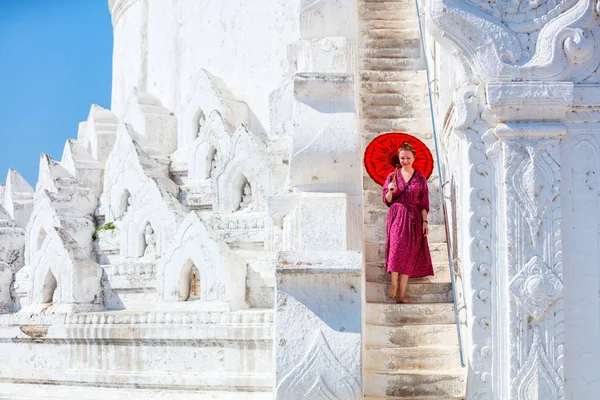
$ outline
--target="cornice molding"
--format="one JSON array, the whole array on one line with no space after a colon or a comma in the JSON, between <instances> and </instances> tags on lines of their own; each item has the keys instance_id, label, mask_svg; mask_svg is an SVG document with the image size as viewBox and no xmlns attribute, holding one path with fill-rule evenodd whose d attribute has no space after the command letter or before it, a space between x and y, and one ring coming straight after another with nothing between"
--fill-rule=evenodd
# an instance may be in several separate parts
<instances>
[{"instance_id":1,"label":"cornice molding","mask_svg":"<svg viewBox=\"0 0 600 400\"><path fill-rule=\"evenodd\" d=\"M460 54L469 64L474 74L482 81L496 80L565 81L583 82L600 64L600 31L597 20L596 0L541 0L535 3L545 3L538 13L545 9L545 14L535 15L501 12L500 8L514 3L504 2L489 2L485 0L433 0L428 3L426 12L430 31L439 41L458 49ZM538 38L533 42L526 42L524 37ZM531 19L528 24L516 23L523 19Z\"/></svg>"}]
</instances>

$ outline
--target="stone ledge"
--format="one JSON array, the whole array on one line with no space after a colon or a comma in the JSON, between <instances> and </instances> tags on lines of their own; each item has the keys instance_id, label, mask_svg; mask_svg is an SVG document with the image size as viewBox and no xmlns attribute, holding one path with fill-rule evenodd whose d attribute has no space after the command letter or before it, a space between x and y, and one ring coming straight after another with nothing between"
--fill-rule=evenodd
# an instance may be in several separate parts
<instances>
[{"instance_id":1,"label":"stone ledge","mask_svg":"<svg viewBox=\"0 0 600 400\"><path fill-rule=\"evenodd\" d=\"M213 311L195 312L191 311L175 312L143 312L135 313L124 311L103 312L74 314L50 314L18 313L0 316L0 326L29 325L83 324L93 325L120 324L235 324L273 324L273 312L269 310L248 310L235 312L221 311Z\"/></svg>"},{"instance_id":2,"label":"stone ledge","mask_svg":"<svg viewBox=\"0 0 600 400\"><path fill-rule=\"evenodd\" d=\"M236 342L263 342L269 346L273 336L272 324L215 324L207 325L175 324L166 326L154 324L132 326L118 325L110 325L96 326L92 329L86 325L19 326L0 327L0 343L35 342L79 344L149 344L164 344L166 340L173 345L197 345L201 342L209 343Z\"/></svg>"},{"instance_id":3,"label":"stone ledge","mask_svg":"<svg viewBox=\"0 0 600 400\"><path fill-rule=\"evenodd\" d=\"M101 385L107 387L152 389L163 389L176 388L180 390L222 390L235 389L241 391L261 391L270 390L273 378L271 374L245 373L247 374L231 373L205 374L201 373L184 373L176 370L176 383L172 374L163 371L157 372L132 373L127 371L113 371L97 370L81 371L52 369L48 370L35 369L33 370L0 370L2 380L18 383L40 383L58 385Z\"/></svg>"},{"instance_id":4,"label":"stone ledge","mask_svg":"<svg viewBox=\"0 0 600 400\"><path fill-rule=\"evenodd\" d=\"M363 274L363 261L362 252L344 251L338 251L334 252L312 252L308 253L288 252L279 252L276 269L276 274L326 274L330 273L339 274L345 274L359 276Z\"/></svg>"},{"instance_id":5,"label":"stone ledge","mask_svg":"<svg viewBox=\"0 0 600 400\"><path fill-rule=\"evenodd\" d=\"M48 384L47 385L3 382L0 379L0 392L4 397L0 397L0 399L12 399L47 400L53 399L64 400L79 400L83 399L92 400L124 400L174 399L181 400L273 400L271 391L238 392L234 389L230 391L217 391L213 390L201 391L195 391L180 390L175 388L171 391L147 389L109 388L95 385L77 385L67 386L63 385L57 386Z\"/></svg>"}]
</instances>

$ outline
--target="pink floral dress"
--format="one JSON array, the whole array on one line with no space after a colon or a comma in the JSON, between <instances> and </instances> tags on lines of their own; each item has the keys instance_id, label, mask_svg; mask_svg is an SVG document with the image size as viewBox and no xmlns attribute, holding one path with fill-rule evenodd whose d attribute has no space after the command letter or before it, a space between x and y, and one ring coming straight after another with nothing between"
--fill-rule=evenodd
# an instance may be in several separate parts
<instances>
[{"instance_id":1,"label":"pink floral dress","mask_svg":"<svg viewBox=\"0 0 600 400\"><path fill-rule=\"evenodd\" d=\"M423 234L422 212L423 208L429 212L429 203L427 181L424 175L415 169L413 178L409 179L408 187L404 190L407 183L399 169L396 178L396 189L393 193L392 202L388 204L385 198L388 191L388 186L394 177L393 172L388 176L383 186L383 202L390 207L387 218L386 229L386 268L388 272L396 272L408 275L413 278L433 275L434 273L427 238Z\"/></svg>"}]
</instances>

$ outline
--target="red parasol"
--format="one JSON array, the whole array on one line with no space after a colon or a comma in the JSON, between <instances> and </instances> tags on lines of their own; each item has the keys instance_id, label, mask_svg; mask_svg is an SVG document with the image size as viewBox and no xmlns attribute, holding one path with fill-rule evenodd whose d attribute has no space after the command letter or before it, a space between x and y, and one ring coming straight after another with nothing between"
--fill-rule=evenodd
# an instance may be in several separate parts
<instances>
[{"instance_id":1,"label":"red parasol","mask_svg":"<svg viewBox=\"0 0 600 400\"><path fill-rule=\"evenodd\" d=\"M425 144L414 136L405 133L395 132L382 134L378 136L370 143L365 151L364 162L367 171L370 177L377 183L382 186L389 174L395 170L397 164L399 163L398 150L404 142L409 142L415 150L416 154L413 167L421 172L427 179L432 173L434 164L432 154Z\"/></svg>"}]
</instances>

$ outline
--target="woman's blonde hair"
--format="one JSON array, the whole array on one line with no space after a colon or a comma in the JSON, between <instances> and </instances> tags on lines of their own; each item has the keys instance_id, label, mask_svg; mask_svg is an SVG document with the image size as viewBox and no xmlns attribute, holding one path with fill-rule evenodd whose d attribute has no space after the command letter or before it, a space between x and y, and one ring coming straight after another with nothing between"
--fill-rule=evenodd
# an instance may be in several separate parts
<instances>
[{"instance_id":1,"label":"woman's blonde hair","mask_svg":"<svg viewBox=\"0 0 600 400\"><path fill-rule=\"evenodd\" d=\"M409 151L413 153L413 156L417 155L416 154L416 152L414 148L411 143L410 143L406 141L399 147L398 152L403 151Z\"/></svg>"}]
</instances>

